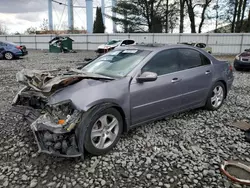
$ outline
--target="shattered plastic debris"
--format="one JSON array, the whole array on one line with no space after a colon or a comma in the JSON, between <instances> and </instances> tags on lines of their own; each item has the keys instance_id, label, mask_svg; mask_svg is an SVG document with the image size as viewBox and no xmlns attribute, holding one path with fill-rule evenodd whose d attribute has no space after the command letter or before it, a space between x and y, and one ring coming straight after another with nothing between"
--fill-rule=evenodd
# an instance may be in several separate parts
<instances>
[{"instance_id":1,"label":"shattered plastic debris","mask_svg":"<svg viewBox=\"0 0 250 188\"><path fill-rule=\"evenodd\" d=\"M51 133L48 131L44 131L39 133L42 134L45 148L49 151L54 153L70 155L75 155L79 154L78 147L76 141L76 139L74 133L68 134L55 134ZM57 139L52 139L55 138Z\"/></svg>"}]
</instances>

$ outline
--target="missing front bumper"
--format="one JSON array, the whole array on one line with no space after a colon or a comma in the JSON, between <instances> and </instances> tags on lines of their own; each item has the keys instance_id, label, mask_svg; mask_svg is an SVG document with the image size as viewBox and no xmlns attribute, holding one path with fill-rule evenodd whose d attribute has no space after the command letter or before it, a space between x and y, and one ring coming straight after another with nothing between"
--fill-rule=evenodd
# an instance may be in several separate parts
<instances>
[{"instance_id":1,"label":"missing front bumper","mask_svg":"<svg viewBox=\"0 0 250 188\"><path fill-rule=\"evenodd\" d=\"M48 130L37 130L36 123L35 121L32 125L31 123L31 128L35 137L38 147L38 152L40 153L44 153L60 157L78 157L82 156L82 154L79 150L78 146L74 132L62 133L54 133Z\"/></svg>"}]
</instances>

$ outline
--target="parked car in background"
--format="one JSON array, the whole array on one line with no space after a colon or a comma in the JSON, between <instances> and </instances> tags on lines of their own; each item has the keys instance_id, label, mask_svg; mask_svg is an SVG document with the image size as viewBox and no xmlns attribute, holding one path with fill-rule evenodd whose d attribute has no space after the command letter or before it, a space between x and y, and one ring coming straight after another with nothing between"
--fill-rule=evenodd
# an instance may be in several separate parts
<instances>
[{"instance_id":1,"label":"parked car in background","mask_svg":"<svg viewBox=\"0 0 250 188\"><path fill-rule=\"evenodd\" d=\"M195 47L200 48L205 51L211 54L212 52L212 48L207 46L205 43L193 43L183 42L179 44L181 44L190 45Z\"/></svg>"},{"instance_id":2,"label":"parked car in background","mask_svg":"<svg viewBox=\"0 0 250 188\"><path fill-rule=\"evenodd\" d=\"M116 47L121 46L134 45L137 43L134 40L130 39L118 40L120 39L114 39L107 42L108 43L98 46L98 49L95 51L98 53L105 53L116 48Z\"/></svg>"},{"instance_id":3,"label":"parked car in background","mask_svg":"<svg viewBox=\"0 0 250 188\"><path fill-rule=\"evenodd\" d=\"M250 49L245 49L245 51L239 54L235 57L234 64L234 68L239 71L245 69L246 69L250 70Z\"/></svg>"},{"instance_id":4,"label":"parked car in background","mask_svg":"<svg viewBox=\"0 0 250 188\"><path fill-rule=\"evenodd\" d=\"M0 41L0 52L4 58L8 60L12 60L12 59L27 55L28 53L28 52L25 45L18 45L12 42L6 41Z\"/></svg>"},{"instance_id":5,"label":"parked car in background","mask_svg":"<svg viewBox=\"0 0 250 188\"><path fill-rule=\"evenodd\" d=\"M26 119L32 122L31 127L41 152L61 156L69 157L82 156L85 150L92 154L97 155L105 154L115 146L123 132L127 131L136 126L160 119L173 114L200 107L204 107L209 110L216 110L221 107L231 88L234 79L231 64L226 61L219 61L209 54L200 49L184 45L169 45L161 47L148 47L136 45L137 46L126 46L117 48L93 60L81 69L73 69L59 74L54 71L24 70L17 73L17 80L26 86L14 97L12 111L23 114Z\"/></svg>"}]
</instances>

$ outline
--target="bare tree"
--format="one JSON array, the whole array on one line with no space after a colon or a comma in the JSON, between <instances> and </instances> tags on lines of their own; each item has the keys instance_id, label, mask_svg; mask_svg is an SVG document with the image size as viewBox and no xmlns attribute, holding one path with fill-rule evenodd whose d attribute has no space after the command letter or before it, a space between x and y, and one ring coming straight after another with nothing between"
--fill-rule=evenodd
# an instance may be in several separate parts
<instances>
[{"instance_id":1,"label":"bare tree","mask_svg":"<svg viewBox=\"0 0 250 188\"><path fill-rule=\"evenodd\" d=\"M201 5L202 7L201 20L199 25L199 29L198 32L201 33L202 27L204 23L205 18L205 14L207 9L212 1L213 0L205 0L204 4Z\"/></svg>"},{"instance_id":2,"label":"bare tree","mask_svg":"<svg viewBox=\"0 0 250 188\"><path fill-rule=\"evenodd\" d=\"M196 5L194 5L193 0L186 0L187 10L188 8L188 13L190 21L191 34L192 33L196 33L195 17L195 14L194 9Z\"/></svg>"},{"instance_id":3,"label":"bare tree","mask_svg":"<svg viewBox=\"0 0 250 188\"><path fill-rule=\"evenodd\" d=\"M179 0L179 5L180 11L179 9L180 15L180 22L179 29L179 33L183 33L184 29L184 24L185 10L185 0Z\"/></svg>"},{"instance_id":4,"label":"bare tree","mask_svg":"<svg viewBox=\"0 0 250 188\"><path fill-rule=\"evenodd\" d=\"M7 28L4 24L0 23L0 35L6 35L7 33Z\"/></svg>"},{"instance_id":5,"label":"bare tree","mask_svg":"<svg viewBox=\"0 0 250 188\"><path fill-rule=\"evenodd\" d=\"M43 31L48 31L49 29L49 24L48 19L43 19L43 21L41 25L40 24L40 29Z\"/></svg>"},{"instance_id":6,"label":"bare tree","mask_svg":"<svg viewBox=\"0 0 250 188\"><path fill-rule=\"evenodd\" d=\"M36 34L36 28L34 27L30 27L26 29L25 34Z\"/></svg>"}]
</instances>

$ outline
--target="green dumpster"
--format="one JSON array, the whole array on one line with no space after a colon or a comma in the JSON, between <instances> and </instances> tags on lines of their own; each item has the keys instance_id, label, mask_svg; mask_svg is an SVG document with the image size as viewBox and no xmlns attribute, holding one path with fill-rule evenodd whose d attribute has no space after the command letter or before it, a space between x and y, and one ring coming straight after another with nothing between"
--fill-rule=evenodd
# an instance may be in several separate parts
<instances>
[{"instance_id":1,"label":"green dumpster","mask_svg":"<svg viewBox=\"0 0 250 188\"><path fill-rule=\"evenodd\" d=\"M66 37L58 36L54 38L50 41L49 42L49 52L54 53L69 52L73 50L72 48L72 44L74 40L69 37Z\"/></svg>"}]
</instances>

